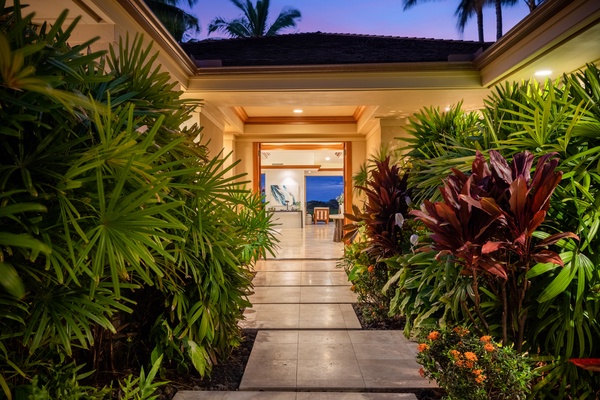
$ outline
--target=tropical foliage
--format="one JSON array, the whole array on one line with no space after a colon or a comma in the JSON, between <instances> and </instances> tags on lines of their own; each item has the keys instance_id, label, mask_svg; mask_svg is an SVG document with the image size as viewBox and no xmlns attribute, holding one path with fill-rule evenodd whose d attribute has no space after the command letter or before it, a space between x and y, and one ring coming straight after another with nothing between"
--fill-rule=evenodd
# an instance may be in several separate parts
<instances>
[{"instance_id":1,"label":"tropical foliage","mask_svg":"<svg viewBox=\"0 0 600 400\"><path fill-rule=\"evenodd\" d=\"M197 17L189 13L178 7L182 0L144 0L148 6L156 16L163 24L175 39L175 41L182 42L186 31L198 33L200 29L199 21ZM190 8L197 4L199 0L187 0L186 3Z\"/></svg>"},{"instance_id":2,"label":"tropical foliage","mask_svg":"<svg viewBox=\"0 0 600 400\"><path fill-rule=\"evenodd\" d=\"M408 215L410 200L407 184L408 175L402 174L399 166L390 164L390 156L380 161L374 159L374 167L369 170L366 186L355 186L367 195L363 210L353 205L354 214L344 214L352 222L344 226L346 241L356 240L354 244L347 247L344 259L344 266L360 302L368 304L366 311L371 319L384 318L389 311L390 293L384 293L383 288L390 277L389 267L383 260L396 254L400 254L410 248L410 224L405 224L405 219Z\"/></svg>"},{"instance_id":3,"label":"tropical foliage","mask_svg":"<svg viewBox=\"0 0 600 400\"><path fill-rule=\"evenodd\" d=\"M525 335L529 281L524 278L534 265L545 263L564 266L559 254L546 248L565 238L578 238L573 233L556 233L537 243L533 243L532 236L544 221L550 202L550 197L561 179L561 173L554 171L559 161L550 153L540 158L533 179L530 172L534 157L528 152L516 154L509 165L498 152L491 150L489 167L480 152L476 155L469 178L457 169L445 182L441 190L444 201L436 203L424 201L423 211L415 210L411 212L432 232L433 250L452 256L462 268L461 274L471 276L474 307L478 319L472 321L483 332L490 333L490 326L482 312L479 286L486 278L485 287L491 290L502 306L502 338L504 344L515 344L517 350L521 351Z\"/></svg>"},{"instance_id":4,"label":"tropical foliage","mask_svg":"<svg viewBox=\"0 0 600 400\"><path fill-rule=\"evenodd\" d=\"M422 376L434 379L447 390L447 399L476 400L483 400L494 399L501 400L524 399L530 390L530 383L533 376L528 359L512 348L495 343L490 335L475 336L466 328L458 326L451 329L447 328L440 331L432 331L422 337L418 346L419 353L416 360L424 366L420 371Z\"/></svg>"},{"instance_id":5,"label":"tropical foliage","mask_svg":"<svg viewBox=\"0 0 600 400\"><path fill-rule=\"evenodd\" d=\"M35 393L55 393L60 398L80 398L79 391L101 398L102 393L77 382L94 380L93 370L114 371L119 368L152 365L151 373L119 383L134 398L151 398L156 386L152 381L159 368L194 369L204 375L241 340L238 324L251 285L248 267L273 247L270 217L260 205L262 200L240 186L240 176L227 177L232 167L221 154L211 159L205 145L194 143L201 127L180 128L197 102L183 101L167 74L156 67L157 56L141 37L121 42L106 55L91 51L93 40L70 48L67 42L79 19L67 24L65 11L52 26L44 24L33 30L32 15L22 16L18 2L15 8L1 8L0 29L0 266L3 276L0 292L0 388L6 397Z\"/></svg>"},{"instance_id":6,"label":"tropical foliage","mask_svg":"<svg viewBox=\"0 0 600 400\"><path fill-rule=\"evenodd\" d=\"M454 14L458 18L457 25L458 31L462 33L470 19L475 15L476 19L479 42L484 42L483 15L483 10L486 5L494 5L496 16L496 39L500 39L503 34L503 29L502 6L514 6L518 2L515 0L460 0ZM404 0L404 11L424 1L420 0ZM527 0L531 12L537 5L536 0Z\"/></svg>"},{"instance_id":7,"label":"tropical foliage","mask_svg":"<svg viewBox=\"0 0 600 400\"><path fill-rule=\"evenodd\" d=\"M249 0L230 0L236 8L241 11L242 16L232 20L226 20L221 17L217 17L209 24L208 31L209 35L214 32L223 32L234 38L272 36L280 34L283 29L296 27L296 23L301 17L301 12L297 9L289 7L284 8L278 15L274 21L269 25L269 14L270 0L257 0L255 5Z\"/></svg>"},{"instance_id":8,"label":"tropical foliage","mask_svg":"<svg viewBox=\"0 0 600 400\"><path fill-rule=\"evenodd\" d=\"M600 348L593 338L600 336L598 285L600 281L600 243L598 233L600 217L600 71L594 64L584 70L564 77L558 82L525 82L498 86L486 101L480 113L463 112L459 103L446 112L428 107L413 116L409 129L410 142L404 165L409 166L407 186L415 203L423 207L411 212L419 221L408 220L413 234L418 235L419 251L414 247L383 258L383 252L368 255L388 265L390 278L382 290L391 292L390 313L407 317L406 334L412 335L444 325L460 324L528 353L536 363L537 378L532 382L532 396L536 398L586 398L600 389L600 375L578 367L569 359L598 359ZM349 253L345 260L353 264L353 255ZM354 256L357 266L365 261ZM361 244L364 250L372 245Z\"/></svg>"}]
</instances>

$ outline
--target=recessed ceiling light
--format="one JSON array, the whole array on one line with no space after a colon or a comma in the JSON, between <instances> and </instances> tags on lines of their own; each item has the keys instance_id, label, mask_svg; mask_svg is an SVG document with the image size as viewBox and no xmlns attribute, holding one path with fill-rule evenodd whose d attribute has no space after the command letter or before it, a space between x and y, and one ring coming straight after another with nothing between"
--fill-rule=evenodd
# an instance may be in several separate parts
<instances>
[{"instance_id":1,"label":"recessed ceiling light","mask_svg":"<svg viewBox=\"0 0 600 400\"><path fill-rule=\"evenodd\" d=\"M534 75L537 76L548 76L552 74L552 71L550 70L538 70L540 71L536 71Z\"/></svg>"},{"instance_id":2,"label":"recessed ceiling light","mask_svg":"<svg viewBox=\"0 0 600 400\"><path fill-rule=\"evenodd\" d=\"M329 157L325 157L325 160L328 161L332 158Z\"/></svg>"},{"instance_id":3,"label":"recessed ceiling light","mask_svg":"<svg viewBox=\"0 0 600 400\"><path fill-rule=\"evenodd\" d=\"M293 112L298 114L303 113L303 110L301 109L294 109Z\"/></svg>"}]
</instances>

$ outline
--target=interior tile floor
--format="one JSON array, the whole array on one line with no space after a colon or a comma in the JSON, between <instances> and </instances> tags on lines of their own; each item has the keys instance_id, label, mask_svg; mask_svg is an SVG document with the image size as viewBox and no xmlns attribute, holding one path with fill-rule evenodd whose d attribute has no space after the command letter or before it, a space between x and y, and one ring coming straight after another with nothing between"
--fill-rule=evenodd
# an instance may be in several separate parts
<instances>
[{"instance_id":1,"label":"interior tile floor","mask_svg":"<svg viewBox=\"0 0 600 400\"><path fill-rule=\"evenodd\" d=\"M417 400L413 393L388 393L435 386L417 374L420 366L416 361L416 344L407 340L400 331L363 331L352 307L356 299L343 269L336 264L343 255L343 244L333 242L334 224L318 224L298 229L284 229L277 231L280 242L275 256L259 262L255 265L254 292L249 298L253 306L244 311L245 319L239 323L242 328L259 329L239 390L235 392L204 392L182 391L176 395L175 400L217 399L221 400L266 399L283 400L392 399Z\"/></svg>"}]
</instances>

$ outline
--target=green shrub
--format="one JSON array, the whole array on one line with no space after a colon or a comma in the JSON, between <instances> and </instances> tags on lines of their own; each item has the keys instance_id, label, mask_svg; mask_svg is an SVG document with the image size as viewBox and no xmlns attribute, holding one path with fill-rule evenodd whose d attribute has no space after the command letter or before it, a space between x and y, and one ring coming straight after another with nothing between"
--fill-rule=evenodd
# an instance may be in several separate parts
<instances>
[{"instance_id":1,"label":"green shrub","mask_svg":"<svg viewBox=\"0 0 600 400\"><path fill-rule=\"evenodd\" d=\"M367 196L363 211L353 206L354 214L344 214L352 222L344 227L346 240L354 240L355 244L345 247L344 266L358 296L358 301L368 306L364 309L367 319L379 320L388 318L391 293L382 291L390 276L390 269L383 260L411 248L409 222L404 221L408 215L410 200L407 184L408 174L402 174L399 166L391 163L389 156L381 161L375 159L373 168L369 170L365 186L355 186Z\"/></svg>"},{"instance_id":2,"label":"green shrub","mask_svg":"<svg viewBox=\"0 0 600 400\"><path fill-rule=\"evenodd\" d=\"M236 163L229 163L224 155L209 156L205 145L194 143L202 127L181 128L200 102L181 99L169 75L156 66L157 54L138 37L122 41L107 54L87 51L93 40L70 48L67 42L79 19L66 26L66 12L51 26L44 24L33 30L32 16L22 16L19 5L0 10L0 271L11 277L0 288L0 388L9 399L17 386L26 385L48 365L86 364L82 373L149 366L152 352L165 355L164 367L192 368L204 375L240 341L238 324L251 286L249 269L254 261L275 246L269 214L257 206L261 200L243 187L242 176L229 176Z\"/></svg>"},{"instance_id":3,"label":"green shrub","mask_svg":"<svg viewBox=\"0 0 600 400\"><path fill-rule=\"evenodd\" d=\"M530 367L531 361L516 351L511 347L503 346L493 341L492 336L474 336L466 328L460 327L429 332L421 338L417 360L423 367L420 372L422 376L435 380L441 388L446 390L448 400L505 400L524 399L530 390L530 384L534 376Z\"/></svg>"},{"instance_id":4,"label":"green shrub","mask_svg":"<svg viewBox=\"0 0 600 400\"><path fill-rule=\"evenodd\" d=\"M536 157L555 151L560 159L555 169L564 176L552 195L551 205L540 229L546 232L532 232L531 242L540 243L556 232L574 232L580 241L560 240L552 249L560 254L564 267L551 263L533 263L530 271L520 279L528 284L527 304L522 315L527 321L523 337L526 348L533 350L532 358L538 360L540 380L533 388L534 396L541 398L585 398L600 389L599 375L576 369L567 359L598 357L600 348L592 338L600 335L598 320L600 304L597 288L600 283L600 237L597 232L600 225L600 141L599 99L600 71L595 65L588 65L584 71L566 76L560 81L543 83L528 82L499 85L486 101L481 117L474 121L452 112L447 115L439 111L427 109L415 116L408 131L417 136L409 149L414 170L409 179L416 199L440 200L434 194L440 181L448 175L451 167L465 174L475 159L476 151L499 150L507 159L526 150ZM410 255L390 261L400 268L394 278L409 284L405 289L400 283L395 299L403 307L393 306L397 313L414 310L413 321L428 321L430 317L441 318L443 322L468 324L472 320L464 305L476 302L470 283L464 276L453 277L447 273L451 258L444 260L438 269L419 263L413 266L406 262ZM481 314L491 327L502 327L503 295L485 282L480 285ZM415 288L426 289L426 299L433 307L422 307L424 296L418 295Z\"/></svg>"}]
</instances>

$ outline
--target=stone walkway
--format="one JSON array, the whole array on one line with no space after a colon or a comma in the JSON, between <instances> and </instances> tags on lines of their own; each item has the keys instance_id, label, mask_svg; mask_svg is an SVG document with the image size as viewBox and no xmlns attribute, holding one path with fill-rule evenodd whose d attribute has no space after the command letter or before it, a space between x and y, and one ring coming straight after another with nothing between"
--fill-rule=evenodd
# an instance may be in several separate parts
<instances>
[{"instance_id":1,"label":"stone walkway","mask_svg":"<svg viewBox=\"0 0 600 400\"><path fill-rule=\"evenodd\" d=\"M302 229L287 229L280 232L280 249L275 257L257 263L254 281L255 293L249 298L254 306L245 311L245 319L239 326L259 330L238 392L203 392L185 391L177 393L175 400L217 399L222 400L266 399L279 400L396 399L417 400L413 393L395 393L434 386L417 374L420 366L415 360L416 344L405 339L400 331L363 331L352 307L356 299L343 270L336 267L336 262L343 254L343 244L332 242L333 224L310 225Z\"/></svg>"}]
</instances>

